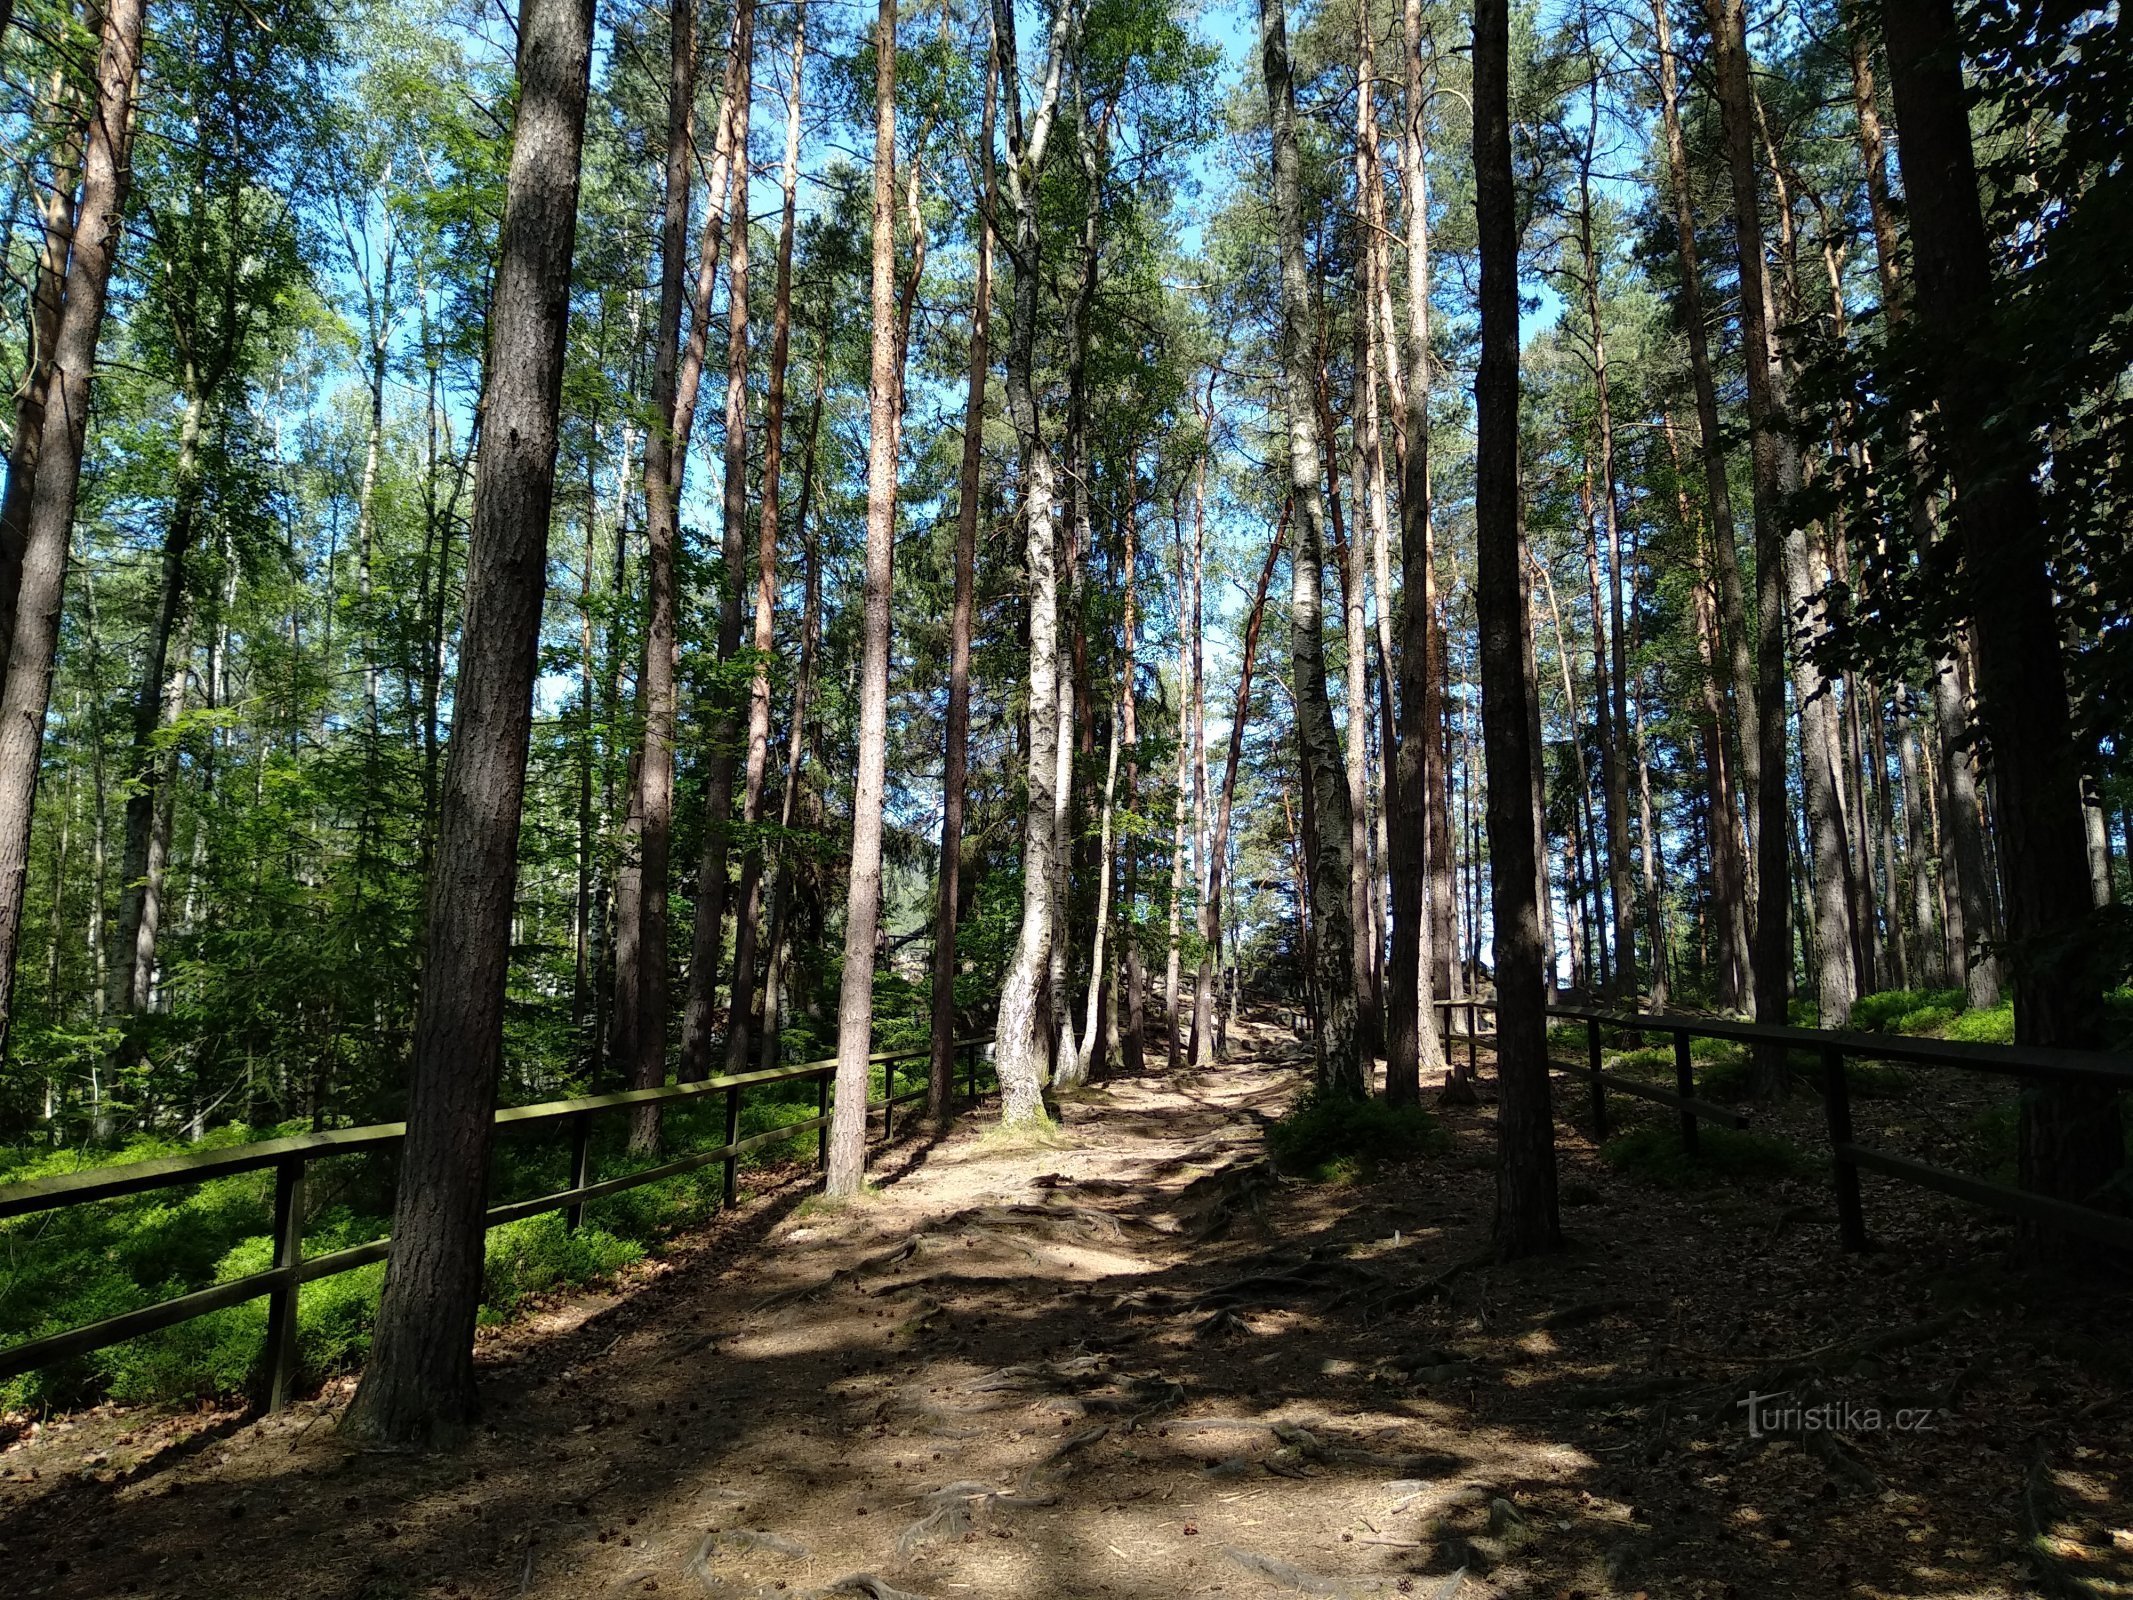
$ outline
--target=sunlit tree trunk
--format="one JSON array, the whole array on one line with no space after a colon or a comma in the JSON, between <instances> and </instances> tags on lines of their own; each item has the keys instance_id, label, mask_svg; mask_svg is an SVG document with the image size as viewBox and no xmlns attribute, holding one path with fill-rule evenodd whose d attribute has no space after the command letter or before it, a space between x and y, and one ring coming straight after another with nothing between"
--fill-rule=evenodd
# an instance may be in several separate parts
<instances>
[{"instance_id":1,"label":"sunlit tree trunk","mask_svg":"<svg viewBox=\"0 0 2133 1600\"><path fill-rule=\"evenodd\" d=\"M1314 970L1321 1012L1315 1040L1316 1082L1321 1093L1356 1098L1365 1092L1350 920L1350 812L1341 743L1327 693L1324 657L1322 585L1325 555L1323 483L1307 326L1311 297L1304 247L1294 90L1282 0L1260 0L1262 61L1273 139L1273 204L1281 273L1281 352L1296 540L1292 560L1291 627L1293 690L1302 771L1312 801L1307 826L1313 869Z\"/></svg>"},{"instance_id":2,"label":"sunlit tree trunk","mask_svg":"<svg viewBox=\"0 0 2133 1600\"><path fill-rule=\"evenodd\" d=\"M36 468L24 516L14 626L0 698L0 1060L4 1058L13 1017L12 994L18 969L35 800L97 346L131 176L130 161L144 13L143 0L110 0L104 10L95 75L95 102L84 147L80 196L63 286L64 304L54 336L35 453Z\"/></svg>"},{"instance_id":3,"label":"sunlit tree trunk","mask_svg":"<svg viewBox=\"0 0 2133 1600\"><path fill-rule=\"evenodd\" d=\"M633 1087L657 1087L666 1074L668 895L675 721L676 583L679 496L688 443L673 432L692 182L691 149L697 58L693 0L676 0L669 13L670 48L664 196L660 237L660 289L651 406L644 456L647 616L639 687L645 720L635 767L630 813L635 872L624 885L628 898L621 910L629 961L617 968L616 1059ZM630 1144L634 1151L650 1151L659 1143L660 1117L657 1107L641 1107L632 1114Z\"/></svg>"},{"instance_id":4,"label":"sunlit tree trunk","mask_svg":"<svg viewBox=\"0 0 2133 1600\"><path fill-rule=\"evenodd\" d=\"M1048 1052L1048 1020L1042 1006L1054 933L1052 909L1054 779L1059 732L1057 694L1058 579L1053 521L1056 495L1053 461L1039 425L1034 383L1034 358L1040 263L1039 180L1057 109L1074 6L1060 5L1054 17L1042 90L1032 116L1023 116L1013 8L1008 0L993 0L994 25L1009 126L1008 200L1016 222L1010 253L1016 271L1005 395L1022 456L1021 522L1026 550L1030 649L1022 920L1003 984L996 1026L996 1063L1002 1094L1002 1121L1010 1125L1043 1117L1042 1079Z\"/></svg>"},{"instance_id":5,"label":"sunlit tree trunk","mask_svg":"<svg viewBox=\"0 0 2133 1600\"><path fill-rule=\"evenodd\" d=\"M774 640L786 386L790 347L792 276L803 108L806 37L804 5L795 12L790 68L772 335L764 417L764 441L752 644L756 655L749 700L742 816L751 838L743 859L725 1053L727 1072L738 1073L747 1064L753 1020L764 853L753 832L762 819L771 719L770 661Z\"/></svg>"},{"instance_id":6,"label":"sunlit tree trunk","mask_svg":"<svg viewBox=\"0 0 2133 1600\"><path fill-rule=\"evenodd\" d=\"M1791 974L1791 825L1786 784L1785 644L1788 627L1788 545L1804 542L1804 531L1788 527L1787 503L1801 488L1798 455L1785 402L1785 380L1771 321L1742 0L1706 0L1732 195L1741 292L1740 309L1752 442L1758 596L1756 610L1757 822L1754 839L1757 891L1755 978L1756 1019L1770 1026L1787 1024ZM1755 1076L1759 1093L1777 1094L1787 1075L1782 1051L1772 1045L1757 1048Z\"/></svg>"},{"instance_id":7,"label":"sunlit tree trunk","mask_svg":"<svg viewBox=\"0 0 2133 1600\"><path fill-rule=\"evenodd\" d=\"M1430 271L1425 133L1427 100L1422 82L1422 13L1420 0L1405 0L1402 11L1405 73L1400 151L1407 299L1403 360L1387 359L1388 378L1395 378L1399 415L1401 582L1397 618L1397 736L1388 754L1392 897L1392 930L1388 984L1387 1093L1397 1100L1425 1072L1443 1067L1442 1036L1434 1003L1439 976L1440 919L1449 882L1439 882L1435 860L1449 841L1444 797L1442 659L1434 644L1435 587L1428 429L1432 381L1429 314ZM1388 351L1395 341L1389 284L1379 298Z\"/></svg>"},{"instance_id":8,"label":"sunlit tree trunk","mask_svg":"<svg viewBox=\"0 0 2133 1600\"><path fill-rule=\"evenodd\" d=\"M1223 781L1216 800L1210 843L1206 901L1202 911L1201 934L1211 950L1219 948L1223 932L1222 903L1235 791L1249 714L1256 653L1268 592L1290 514L1290 505L1286 503L1269 544L1242 635L1238 688L1233 707ZM1214 1028L1214 997L1211 986L1204 986L1196 998L1195 1033L1201 1044L1194 1057L1196 1065L1209 1066L1220 1056Z\"/></svg>"},{"instance_id":9,"label":"sunlit tree trunk","mask_svg":"<svg viewBox=\"0 0 2133 1600\"><path fill-rule=\"evenodd\" d=\"M491 346L482 400L486 437L476 468L467 563L465 629L434 874L429 889L425 964L410 1075L410 1098L385 1281L369 1361L340 1427L353 1438L388 1445L438 1443L462 1432L478 1411L472 1341L482 1284L491 1122L501 1065L503 1015L525 773L543 604L592 32L590 0L525 0L518 17L518 98L490 318Z\"/></svg>"},{"instance_id":10,"label":"sunlit tree trunk","mask_svg":"<svg viewBox=\"0 0 2133 1600\"><path fill-rule=\"evenodd\" d=\"M727 349L721 496L721 543L717 648L719 662L729 662L740 648L743 595L747 586L747 515L749 314L749 206L751 167L747 154L752 115L753 0L745 0L736 14L733 130L734 162L726 241L727 267ZM706 1077L712 1061L711 1037L730 891L729 854L739 718L730 703L720 706L708 752L703 834L697 873L696 900L679 1075L685 1081ZM727 1011L727 1029L735 1027L742 997L734 995Z\"/></svg>"},{"instance_id":11,"label":"sunlit tree trunk","mask_svg":"<svg viewBox=\"0 0 2133 1600\"><path fill-rule=\"evenodd\" d=\"M881 899L892 571L897 495L897 411L901 387L895 294L895 168L896 0L881 0L876 26L875 133L873 188L868 490L858 745L835 1087L825 1192L840 1197L857 1193L863 1181L875 958Z\"/></svg>"},{"instance_id":12,"label":"sunlit tree trunk","mask_svg":"<svg viewBox=\"0 0 2133 1600\"><path fill-rule=\"evenodd\" d=\"M979 148L984 204L976 225L978 237L958 502L943 783L943 810L933 944L930 1054L927 1113L934 1126L945 1124L951 1114L954 1080L955 984L961 885L960 867L967 783L970 659L985 398L989 374L993 216L997 201L993 156L998 73L996 52L988 53Z\"/></svg>"}]
</instances>

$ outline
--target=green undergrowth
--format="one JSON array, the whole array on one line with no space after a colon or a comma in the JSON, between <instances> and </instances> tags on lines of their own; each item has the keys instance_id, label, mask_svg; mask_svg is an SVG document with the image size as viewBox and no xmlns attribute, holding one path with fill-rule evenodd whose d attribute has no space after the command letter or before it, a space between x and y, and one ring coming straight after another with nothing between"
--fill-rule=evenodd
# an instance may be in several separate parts
<instances>
[{"instance_id":1,"label":"green undergrowth","mask_svg":"<svg viewBox=\"0 0 2133 1600\"><path fill-rule=\"evenodd\" d=\"M1777 1136L1704 1124L1699 1128L1698 1153L1692 1158L1684 1148L1677 1123L1654 1119L1609 1139L1601 1148L1601 1156L1617 1171L1664 1188L1678 1190L1710 1187L1740 1180L1764 1180L1811 1175L1820 1169L1812 1156Z\"/></svg>"},{"instance_id":2,"label":"green undergrowth","mask_svg":"<svg viewBox=\"0 0 2133 1600\"><path fill-rule=\"evenodd\" d=\"M1311 1095L1266 1130L1266 1142L1276 1167L1286 1175L1318 1183L1350 1183L1367 1179L1387 1163L1440 1153L1449 1146L1449 1137L1436 1118L1420 1106L1392 1106L1380 1100Z\"/></svg>"},{"instance_id":3,"label":"green undergrowth","mask_svg":"<svg viewBox=\"0 0 2133 1600\"><path fill-rule=\"evenodd\" d=\"M242 1174L0 1222L0 1346L57 1333L269 1268L273 1173ZM723 1164L716 1163L590 1203L583 1227L572 1233L558 1211L496 1227L488 1232L482 1322L500 1324L542 1291L600 1280L643 1258L674 1233L708 1217L722 1202ZM0 1411L77 1405L102 1395L135 1403L240 1393L257 1380L267 1314L266 1300L257 1299L0 1384ZM389 1230L393 1175L390 1157L367 1153L313 1162L307 1174L303 1251L313 1257L374 1240ZM365 1353L384 1270L380 1263L311 1282L299 1296L298 1341L305 1378L313 1382L356 1365ZM626 1116L612 1115L595 1123L592 1166L597 1180L616 1177L724 1143L723 1097L704 1102L667 1110L659 1155L628 1154ZM137 1138L119 1151L13 1151L0 1158L0 1183L14 1183L100 1165L192 1153L304 1128L220 1128L198 1144ZM561 1191L569 1182L567 1140L554 1128L500 1139L492 1162L491 1202L501 1204ZM815 1114L815 1086L804 1083L757 1090L743 1100L743 1138L809 1119ZM743 1169L813 1153L811 1130L744 1156Z\"/></svg>"}]
</instances>

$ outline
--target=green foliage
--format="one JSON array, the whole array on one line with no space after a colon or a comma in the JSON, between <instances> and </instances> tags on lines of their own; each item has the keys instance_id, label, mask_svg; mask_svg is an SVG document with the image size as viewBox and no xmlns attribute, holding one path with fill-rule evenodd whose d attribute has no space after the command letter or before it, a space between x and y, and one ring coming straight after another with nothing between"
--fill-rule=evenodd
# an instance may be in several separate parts
<instances>
[{"instance_id":1,"label":"green foliage","mask_svg":"<svg viewBox=\"0 0 2133 1600\"><path fill-rule=\"evenodd\" d=\"M1391 1106L1380 1100L1313 1095L1266 1129L1269 1152L1282 1172L1316 1182L1347 1182L1371 1175L1382 1165L1436 1154L1448 1147L1448 1137L1436 1118L1419 1106Z\"/></svg>"},{"instance_id":2,"label":"green foliage","mask_svg":"<svg viewBox=\"0 0 2133 1600\"><path fill-rule=\"evenodd\" d=\"M40 1338L271 1266L272 1173L243 1174L0 1223L0 1340ZM721 1203L722 1167L713 1165L592 1203L585 1227L571 1234L559 1212L523 1219L488 1234L482 1317L487 1324L506 1319L533 1294L608 1275L641 1258L662 1239L709 1216ZM237 1393L255 1378L267 1320L263 1298L0 1384L0 1408L69 1404L101 1394L134 1402ZM299 1299L299 1345L303 1370L312 1379L350 1368L365 1353L384 1270L376 1264L306 1284ZM314 1164L308 1189L320 1206L306 1218L304 1251L313 1256L378 1239L390 1226L388 1168L373 1156L352 1156ZM595 1171L609 1178L724 1141L723 1103L669 1112L661 1157L633 1157L622 1148L622 1118L609 1118L595 1132ZM568 1182L560 1140L533 1136L505 1141L497 1150L491 1189L506 1199L552 1192ZM806 1120L816 1114L812 1084L757 1090L743 1099L743 1138ZM228 1146L302 1127L254 1130L231 1124L195 1144L138 1137L117 1153L123 1162ZM77 1170L86 1164L78 1152L0 1153L0 1181L13 1182ZM744 1168L811 1154L811 1131L744 1157Z\"/></svg>"},{"instance_id":3,"label":"green foliage","mask_svg":"<svg viewBox=\"0 0 2133 1600\"><path fill-rule=\"evenodd\" d=\"M1786 1141L1768 1134L1703 1125L1698 1130L1699 1152L1693 1159L1684 1149L1679 1128L1671 1119L1650 1121L1608 1140L1601 1148L1602 1157L1618 1171L1668 1189L1704 1188L1740 1180L1766 1180L1809 1175L1818 1169L1813 1158Z\"/></svg>"},{"instance_id":4,"label":"green foliage","mask_svg":"<svg viewBox=\"0 0 2133 1600\"><path fill-rule=\"evenodd\" d=\"M1849 1031L1920 1036L1938 1036L1966 1007L1964 992L1958 989L1894 990L1861 996L1853 1005L1848 1025Z\"/></svg>"}]
</instances>

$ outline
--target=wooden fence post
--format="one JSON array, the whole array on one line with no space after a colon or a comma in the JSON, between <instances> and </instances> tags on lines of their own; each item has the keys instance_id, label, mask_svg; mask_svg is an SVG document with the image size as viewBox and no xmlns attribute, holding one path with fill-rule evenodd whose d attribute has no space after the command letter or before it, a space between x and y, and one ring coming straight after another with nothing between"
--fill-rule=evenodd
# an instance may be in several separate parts
<instances>
[{"instance_id":1,"label":"wooden fence post","mask_svg":"<svg viewBox=\"0 0 2133 1600\"><path fill-rule=\"evenodd\" d=\"M892 1141L895 1092L895 1062L893 1057L884 1061L884 1073L883 1142L885 1147Z\"/></svg>"},{"instance_id":2,"label":"wooden fence post","mask_svg":"<svg viewBox=\"0 0 2133 1600\"><path fill-rule=\"evenodd\" d=\"M1845 1154L1853 1138L1848 1088L1842 1050L1826 1045L1821 1051L1826 1119L1833 1152L1835 1191L1842 1247L1849 1252L1865 1251L1867 1244L1856 1164Z\"/></svg>"},{"instance_id":3,"label":"wooden fence post","mask_svg":"<svg viewBox=\"0 0 2133 1600\"><path fill-rule=\"evenodd\" d=\"M1608 1135L1608 1113L1602 1063L1603 1055L1600 1025L1596 1018L1587 1018L1587 1054L1592 1116L1595 1142L1603 1141Z\"/></svg>"},{"instance_id":4,"label":"wooden fence post","mask_svg":"<svg viewBox=\"0 0 2133 1600\"><path fill-rule=\"evenodd\" d=\"M273 1221L274 1267L280 1277L270 1292L266 1347L268 1412L280 1409L291 1400L299 1372L298 1312L300 1287L296 1273L302 1257L303 1199L305 1158L294 1154L277 1162Z\"/></svg>"},{"instance_id":5,"label":"wooden fence post","mask_svg":"<svg viewBox=\"0 0 2133 1600\"><path fill-rule=\"evenodd\" d=\"M1690 1104L1695 1088L1691 1049L1691 1036L1686 1028L1676 1028L1674 1032L1674 1051L1677 1091L1682 1100L1679 1109L1681 1137L1685 1153L1694 1160L1700 1152L1698 1120Z\"/></svg>"},{"instance_id":6,"label":"wooden fence post","mask_svg":"<svg viewBox=\"0 0 2133 1600\"><path fill-rule=\"evenodd\" d=\"M830 1111L832 1084L831 1072L825 1072L818 1076L818 1118L826 1118ZM818 1167L826 1171L829 1149L829 1127L825 1121L818 1130Z\"/></svg>"},{"instance_id":7,"label":"wooden fence post","mask_svg":"<svg viewBox=\"0 0 2133 1600\"><path fill-rule=\"evenodd\" d=\"M728 1089L726 1097L725 1143L730 1150L723 1163L722 1203L727 1209L735 1205L737 1197L737 1158L730 1148L738 1142L740 1123L740 1088L736 1086Z\"/></svg>"},{"instance_id":8,"label":"wooden fence post","mask_svg":"<svg viewBox=\"0 0 2133 1600\"><path fill-rule=\"evenodd\" d=\"M589 1184L591 1168L590 1145L590 1114L581 1112L571 1119L570 1129L571 1143L569 1188L580 1191ZM575 1233L583 1224L584 1202L578 1201L571 1204L566 1211L566 1230Z\"/></svg>"}]
</instances>

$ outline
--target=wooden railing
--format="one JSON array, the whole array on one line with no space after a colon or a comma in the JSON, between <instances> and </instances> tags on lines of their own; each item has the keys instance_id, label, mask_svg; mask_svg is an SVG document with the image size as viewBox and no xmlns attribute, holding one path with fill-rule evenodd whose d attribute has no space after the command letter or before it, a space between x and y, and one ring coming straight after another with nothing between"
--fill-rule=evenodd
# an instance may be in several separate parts
<instances>
[{"instance_id":1,"label":"wooden railing","mask_svg":"<svg viewBox=\"0 0 2133 1600\"><path fill-rule=\"evenodd\" d=\"M1700 1121L1746 1128L1745 1113L1697 1097L1690 1042L1700 1037L1814 1053L1819 1062L1840 1237L1846 1251L1868 1246L1858 1173L1869 1171L2116 1248L2133 1250L2133 1218L1979 1178L1855 1141L1846 1061L1867 1060L1976 1071L2028 1082L2085 1082L2133 1093L2133 1059L2116 1054L2031 1046L1984 1044L1766 1025L1671 1013L1649 1014L1578 1006L1548 1006L1545 1013L1552 1020L1584 1023L1587 1059L1581 1066L1551 1065L1588 1083L1594 1138L1607 1137L1609 1091L1672 1106L1678 1112L1683 1149L1696 1155ZM1672 1039L1675 1087L1646 1084L1603 1069L1603 1027L1634 1035L1667 1035ZM1435 1003L1447 1014L1464 1009L1473 1039L1477 1010L1496 1011L1495 1002L1464 997Z\"/></svg>"},{"instance_id":2,"label":"wooden railing","mask_svg":"<svg viewBox=\"0 0 2133 1600\"><path fill-rule=\"evenodd\" d=\"M298 1377L297 1314L301 1285L386 1259L390 1237L308 1258L301 1252L306 1168L316 1160L392 1148L404 1139L404 1122L313 1133L81 1171L0 1187L0 1219L64 1209L157 1189L267 1169L275 1173L272 1225L273 1265L268 1269L0 1350L0 1381L266 1295L269 1302L263 1399L270 1410L288 1402ZM753 1151L818 1129L818 1162L826 1159L836 1061L830 1059L658 1088L623 1091L499 1110L493 1119L498 1133L565 1127L570 1138L570 1181L564 1190L488 1209L488 1228L559 1209L575 1231L589 1202L723 1162L723 1204L735 1203L738 1160ZM714 1095L725 1097L725 1142L640 1170L597 1181L592 1171L591 1126L594 1116L621 1110L686 1103ZM818 1085L816 1116L740 1138L742 1093L751 1087L814 1080ZM930 1046L870 1056L884 1068L884 1098L867 1106L882 1113L882 1139L891 1138L896 1107L925 1097L926 1085L897 1091L897 1063L930 1057ZM973 1038L953 1046L964 1057L966 1095L977 1100L979 1052L989 1038Z\"/></svg>"}]
</instances>

